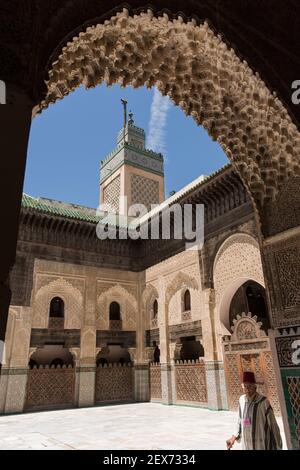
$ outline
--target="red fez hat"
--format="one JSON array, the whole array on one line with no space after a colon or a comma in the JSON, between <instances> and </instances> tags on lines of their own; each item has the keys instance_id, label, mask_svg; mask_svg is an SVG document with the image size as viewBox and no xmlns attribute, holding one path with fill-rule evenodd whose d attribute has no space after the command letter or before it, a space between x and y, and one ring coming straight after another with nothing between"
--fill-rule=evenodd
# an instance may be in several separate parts
<instances>
[{"instance_id":1,"label":"red fez hat","mask_svg":"<svg viewBox=\"0 0 300 470\"><path fill-rule=\"evenodd\" d=\"M245 372L243 372L242 379L242 383L246 383L244 382L256 384L255 376L253 372L247 371Z\"/></svg>"}]
</instances>

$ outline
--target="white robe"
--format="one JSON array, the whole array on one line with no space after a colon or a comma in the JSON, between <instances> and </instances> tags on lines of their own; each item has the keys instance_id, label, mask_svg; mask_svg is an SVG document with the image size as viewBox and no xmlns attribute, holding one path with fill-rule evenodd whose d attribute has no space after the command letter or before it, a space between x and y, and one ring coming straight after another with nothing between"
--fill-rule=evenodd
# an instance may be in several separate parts
<instances>
[{"instance_id":1,"label":"white robe","mask_svg":"<svg viewBox=\"0 0 300 470\"><path fill-rule=\"evenodd\" d=\"M239 400L239 415L236 436L238 442L242 440L242 448L245 450L278 450L282 448L282 441L279 428L275 418L273 410L267 398L257 393L256 393L252 400L248 401L246 395L242 395Z\"/></svg>"}]
</instances>

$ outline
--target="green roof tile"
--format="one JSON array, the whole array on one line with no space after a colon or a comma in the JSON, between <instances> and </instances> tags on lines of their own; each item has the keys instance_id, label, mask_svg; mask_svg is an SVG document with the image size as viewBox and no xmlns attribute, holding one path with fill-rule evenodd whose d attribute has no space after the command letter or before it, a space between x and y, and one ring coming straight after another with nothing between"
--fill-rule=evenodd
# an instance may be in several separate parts
<instances>
[{"instance_id":1,"label":"green roof tile","mask_svg":"<svg viewBox=\"0 0 300 470\"><path fill-rule=\"evenodd\" d=\"M22 199L22 208L33 209L45 213L69 218L79 220L85 221L93 223L97 223L100 219L100 217L96 215L96 209L89 208L82 206L71 204L44 198L35 198L26 194L23 194Z\"/></svg>"},{"instance_id":2,"label":"green roof tile","mask_svg":"<svg viewBox=\"0 0 300 470\"><path fill-rule=\"evenodd\" d=\"M45 198L35 198L24 193L23 192L22 201L22 208L35 210L46 214L55 215L72 219L96 224L101 220L100 216L96 215L96 209L87 207ZM212 179L223 171L231 167L231 163L224 165L224 166L210 175L205 177L201 182L197 182L195 185L187 185L187 189L183 188L179 191L178 198L176 198L176 194L172 199L172 203L181 198L184 197L191 192L197 187ZM117 226L124 228L128 226L128 222L133 220L124 216L117 216ZM108 225L114 226L113 223Z\"/></svg>"}]
</instances>

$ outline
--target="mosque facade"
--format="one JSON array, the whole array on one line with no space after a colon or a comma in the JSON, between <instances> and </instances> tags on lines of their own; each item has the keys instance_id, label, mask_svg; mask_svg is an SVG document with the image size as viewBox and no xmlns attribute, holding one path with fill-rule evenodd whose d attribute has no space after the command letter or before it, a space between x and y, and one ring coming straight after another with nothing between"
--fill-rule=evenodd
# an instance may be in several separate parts
<instances>
[{"instance_id":1,"label":"mosque facade","mask_svg":"<svg viewBox=\"0 0 300 470\"><path fill-rule=\"evenodd\" d=\"M270 327L262 264L252 203L242 182L230 164L209 176L199 178L166 199L164 192L164 160L161 154L146 149L144 130L135 125L131 114L118 135L116 147L100 164L100 211L54 200L23 195L15 266L10 277L12 296L5 341L5 353L1 367L0 386L0 414L72 407L94 406L98 404L153 401L168 404L185 404L217 410L236 409L240 392L240 374L246 370L254 371L259 382L259 390L268 396L276 412L280 412L276 381L278 366L273 361L272 347L268 333ZM188 205L194 208L198 204L204 204L204 243L201 249L186 249L186 240L171 236L170 240L159 236L153 239L123 237L99 239L96 228L106 219L119 235L129 223L143 220L144 227L149 223L152 209L160 221L163 211ZM170 225L173 230L177 219L172 215ZM138 214L131 212L134 205L138 206ZM196 215L192 211L192 224L194 228Z\"/></svg>"}]
</instances>

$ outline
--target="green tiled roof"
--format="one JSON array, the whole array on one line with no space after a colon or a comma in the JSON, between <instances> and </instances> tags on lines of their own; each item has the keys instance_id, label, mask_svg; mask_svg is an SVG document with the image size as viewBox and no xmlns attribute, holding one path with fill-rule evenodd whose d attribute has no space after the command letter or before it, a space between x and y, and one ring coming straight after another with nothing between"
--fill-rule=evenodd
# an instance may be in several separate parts
<instances>
[{"instance_id":1,"label":"green tiled roof","mask_svg":"<svg viewBox=\"0 0 300 470\"><path fill-rule=\"evenodd\" d=\"M24 193L23 192L22 201L22 208L29 209L54 216L66 217L67 218L96 224L103 218L96 214L96 208L89 208L84 206L67 203L51 199L43 198L35 198ZM131 218L123 216L117 214L115 219L114 214L110 214L105 220L105 224L122 228L126 228Z\"/></svg>"},{"instance_id":2,"label":"green tiled roof","mask_svg":"<svg viewBox=\"0 0 300 470\"><path fill-rule=\"evenodd\" d=\"M22 197L22 208L33 209L45 213L69 218L93 223L97 223L100 219L100 217L96 215L96 209L94 209L78 205L66 203L50 199L42 198L35 198L28 195L24 193Z\"/></svg>"},{"instance_id":3,"label":"green tiled roof","mask_svg":"<svg viewBox=\"0 0 300 470\"><path fill-rule=\"evenodd\" d=\"M29 209L54 216L59 216L67 218L96 224L100 221L102 217L96 214L96 209L83 206L45 198L35 198L24 193L23 192L22 201L22 208ZM201 181L196 180L179 191L173 196L169 198L171 204L180 199L186 196L196 188L201 186L225 170L231 167L230 162ZM133 218L117 215L117 227L127 227L129 221L133 221ZM112 216L110 225L115 226L113 214ZM138 224L137 220L134 221Z\"/></svg>"}]
</instances>

